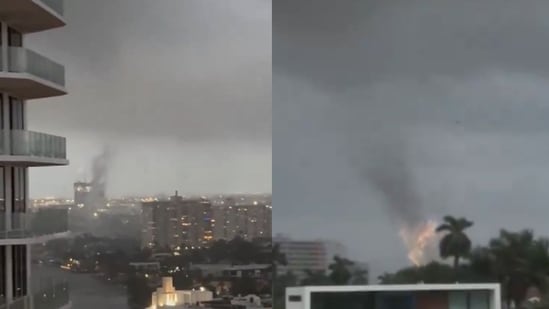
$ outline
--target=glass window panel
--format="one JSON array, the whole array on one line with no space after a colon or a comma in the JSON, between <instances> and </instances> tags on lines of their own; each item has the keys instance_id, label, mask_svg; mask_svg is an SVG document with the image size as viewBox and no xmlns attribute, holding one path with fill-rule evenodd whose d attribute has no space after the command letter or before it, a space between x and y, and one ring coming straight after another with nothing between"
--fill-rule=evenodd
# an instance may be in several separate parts
<instances>
[{"instance_id":1,"label":"glass window panel","mask_svg":"<svg viewBox=\"0 0 549 309\"><path fill-rule=\"evenodd\" d=\"M10 112L10 129L16 130L20 130L24 129L24 102L18 99L11 97L10 98L9 102Z\"/></svg>"},{"instance_id":2,"label":"glass window panel","mask_svg":"<svg viewBox=\"0 0 549 309\"><path fill-rule=\"evenodd\" d=\"M5 169L4 167L0 167L0 212L4 213L5 211L5 184L4 186L5 178ZM2 219L3 218L0 218L0 226L3 226ZM1 217L4 217L2 216L4 215L0 216Z\"/></svg>"},{"instance_id":3,"label":"glass window panel","mask_svg":"<svg viewBox=\"0 0 549 309\"><path fill-rule=\"evenodd\" d=\"M8 31L8 40L9 46L20 47L24 46L23 45L23 38L21 33L16 30L12 28L9 28Z\"/></svg>"},{"instance_id":4,"label":"glass window panel","mask_svg":"<svg viewBox=\"0 0 549 309\"><path fill-rule=\"evenodd\" d=\"M415 297L412 293L390 292L381 292L376 294L376 304L375 309L415 309Z\"/></svg>"},{"instance_id":5,"label":"glass window panel","mask_svg":"<svg viewBox=\"0 0 549 309\"><path fill-rule=\"evenodd\" d=\"M488 291L475 291L470 293L470 309L489 309L490 307L490 298L489 300L490 295Z\"/></svg>"},{"instance_id":6,"label":"glass window panel","mask_svg":"<svg viewBox=\"0 0 549 309\"><path fill-rule=\"evenodd\" d=\"M468 309L467 306L467 293L465 292L460 291L458 292L450 292L449 297L449 309Z\"/></svg>"},{"instance_id":7,"label":"glass window panel","mask_svg":"<svg viewBox=\"0 0 549 309\"><path fill-rule=\"evenodd\" d=\"M6 252L6 247L4 246L0 246L0 303L4 303L5 302L6 292L5 268L6 262L5 256Z\"/></svg>"},{"instance_id":8,"label":"glass window panel","mask_svg":"<svg viewBox=\"0 0 549 309\"><path fill-rule=\"evenodd\" d=\"M353 292L339 293L321 292L311 293L311 308L320 309L338 309L342 308L351 309L375 309L375 294L370 292Z\"/></svg>"},{"instance_id":9,"label":"glass window panel","mask_svg":"<svg viewBox=\"0 0 549 309\"><path fill-rule=\"evenodd\" d=\"M14 167L12 170L12 202L13 200L12 211L15 213L21 212L25 212L26 194L26 169L22 167Z\"/></svg>"}]
</instances>

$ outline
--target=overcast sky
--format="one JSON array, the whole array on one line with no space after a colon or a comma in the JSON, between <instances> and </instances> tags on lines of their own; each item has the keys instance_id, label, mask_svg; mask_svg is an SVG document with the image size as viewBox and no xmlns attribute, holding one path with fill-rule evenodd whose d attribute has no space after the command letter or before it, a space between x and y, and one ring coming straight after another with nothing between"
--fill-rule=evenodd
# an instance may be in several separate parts
<instances>
[{"instance_id":1,"label":"overcast sky","mask_svg":"<svg viewBox=\"0 0 549 309\"><path fill-rule=\"evenodd\" d=\"M273 133L273 182L275 201L274 230L305 238L330 238L344 241L355 258L370 262L374 271L392 270L406 263L404 247L399 245L396 214L388 208L386 200L363 173L366 168L386 165L381 152L397 150L408 171L410 186L419 200L421 217L438 219L447 214L467 217L476 223L469 233L475 243L484 242L501 228L517 229L531 227L539 234L549 235L549 124L549 22L544 13L549 10L548 1L443 0L365 1L341 0L335 6L331 0L276 0L273 9L273 114L275 127Z\"/></svg>"},{"instance_id":2,"label":"overcast sky","mask_svg":"<svg viewBox=\"0 0 549 309\"><path fill-rule=\"evenodd\" d=\"M27 46L65 65L68 96L32 101L28 104L30 129L66 136L70 167L31 168L31 196L72 195L72 183L78 179L89 179L92 158L101 152L105 144L113 146L114 152L108 177L108 194L112 196L178 191L185 193L232 192L271 192L271 2L266 0L241 0L227 1L205 0L171 0L157 1L137 0L65 1L66 28L30 35L26 41Z\"/></svg>"}]
</instances>

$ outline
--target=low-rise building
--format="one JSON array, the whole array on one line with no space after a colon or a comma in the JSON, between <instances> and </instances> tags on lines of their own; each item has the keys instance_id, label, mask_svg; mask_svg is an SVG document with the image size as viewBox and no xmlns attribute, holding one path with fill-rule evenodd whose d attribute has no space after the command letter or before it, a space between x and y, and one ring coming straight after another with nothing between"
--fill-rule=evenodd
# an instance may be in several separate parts
<instances>
[{"instance_id":1,"label":"low-rise building","mask_svg":"<svg viewBox=\"0 0 549 309\"><path fill-rule=\"evenodd\" d=\"M224 277L229 278L246 278L261 279L266 278L270 279L272 272L272 265L268 264L249 264L247 265L234 265L224 269L223 271Z\"/></svg>"},{"instance_id":2,"label":"low-rise building","mask_svg":"<svg viewBox=\"0 0 549 309\"><path fill-rule=\"evenodd\" d=\"M194 271L200 271L203 277L208 277L228 279L235 278L243 278L264 279L271 278L272 272L272 264L250 264L242 265L220 264L193 264L189 268Z\"/></svg>"},{"instance_id":3,"label":"low-rise building","mask_svg":"<svg viewBox=\"0 0 549 309\"><path fill-rule=\"evenodd\" d=\"M232 266L233 265L227 264L191 264L190 267L191 271L199 271L202 275L204 277L208 277L210 276L215 278L219 278L223 277L224 271Z\"/></svg>"}]
</instances>

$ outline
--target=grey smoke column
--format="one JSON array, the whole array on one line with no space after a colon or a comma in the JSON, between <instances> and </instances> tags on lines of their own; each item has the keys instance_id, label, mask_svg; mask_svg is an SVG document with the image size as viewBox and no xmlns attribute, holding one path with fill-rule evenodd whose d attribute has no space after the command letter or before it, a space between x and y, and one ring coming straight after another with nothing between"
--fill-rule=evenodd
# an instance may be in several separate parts
<instances>
[{"instance_id":1,"label":"grey smoke column","mask_svg":"<svg viewBox=\"0 0 549 309\"><path fill-rule=\"evenodd\" d=\"M371 163L363 169L363 175L371 184L376 189L382 193L386 202L386 206L391 216L407 227L411 228L423 223L423 215L420 198L417 193L411 169L407 161L405 148L399 137L374 144L370 152L370 156Z\"/></svg>"},{"instance_id":2,"label":"grey smoke column","mask_svg":"<svg viewBox=\"0 0 549 309\"><path fill-rule=\"evenodd\" d=\"M93 191L97 192L98 195L104 197L106 192L106 185L108 169L108 165L110 161L111 155L111 150L109 146L105 146L102 152L97 156L93 159L92 166L92 179L91 183L93 187Z\"/></svg>"},{"instance_id":3,"label":"grey smoke column","mask_svg":"<svg viewBox=\"0 0 549 309\"><path fill-rule=\"evenodd\" d=\"M406 148L401 135L394 136L389 134L377 143L372 143L370 151L365 155L369 155L369 164L362 171L363 175L370 184L384 196L386 209L399 226L399 234L408 251L408 258L416 266L424 265L436 257L436 223L427 220L422 209L422 202L416 190L413 172L409 164L409 156L406 152Z\"/></svg>"},{"instance_id":4,"label":"grey smoke column","mask_svg":"<svg viewBox=\"0 0 549 309\"><path fill-rule=\"evenodd\" d=\"M96 210L98 208L104 207L106 202L107 176L110 163L112 156L112 149L108 146L104 146L103 151L95 157L92 162L92 179L90 184L92 188L90 194L89 192L88 204L92 206L92 210Z\"/></svg>"},{"instance_id":5,"label":"grey smoke column","mask_svg":"<svg viewBox=\"0 0 549 309\"><path fill-rule=\"evenodd\" d=\"M408 151L406 133L385 123L381 123L373 117L368 119L366 129L360 128L365 124L358 124L358 121L349 121L347 138L347 142L351 157L351 164L365 186L369 186L381 194L383 201L382 207L386 210L396 225L410 229L414 229L425 222L421 199L416 189L414 176L410 164L410 155Z\"/></svg>"}]
</instances>

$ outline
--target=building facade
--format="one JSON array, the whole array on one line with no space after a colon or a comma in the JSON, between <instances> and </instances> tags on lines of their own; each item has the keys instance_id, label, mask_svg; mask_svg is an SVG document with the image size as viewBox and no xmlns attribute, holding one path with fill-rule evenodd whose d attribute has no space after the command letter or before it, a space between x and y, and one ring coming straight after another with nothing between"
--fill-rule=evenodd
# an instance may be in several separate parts
<instances>
[{"instance_id":1,"label":"building facade","mask_svg":"<svg viewBox=\"0 0 549 309\"><path fill-rule=\"evenodd\" d=\"M345 246L335 241L311 240L296 240L279 235L272 239L273 243L279 246L279 251L285 255L287 265L279 265L278 272L282 274L291 272L299 278L305 275L305 271L320 271L324 272L328 270L330 265L333 261L334 256L347 257Z\"/></svg>"},{"instance_id":2,"label":"building facade","mask_svg":"<svg viewBox=\"0 0 549 309\"><path fill-rule=\"evenodd\" d=\"M213 212L213 217L215 221L214 226L214 239L219 240L229 240L233 239L237 236L247 240L251 240L259 238L268 238L272 237L272 207L269 199L265 200L240 201L234 198L228 198L212 206Z\"/></svg>"},{"instance_id":3,"label":"building facade","mask_svg":"<svg viewBox=\"0 0 549 309\"><path fill-rule=\"evenodd\" d=\"M162 201L142 202L142 217L143 221L142 238L142 247L146 247L161 250L168 249L176 251L207 246L213 241L213 223L211 202L203 198L184 198L180 196L177 193L168 200Z\"/></svg>"},{"instance_id":4,"label":"building facade","mask_svg":"<svg viewBox=\"0 0 549 309\"><path fill-rule=\"evenodd\" d=\"M106 207L107 201L104 186L95 183L83 182L74 182L74 197L75 211L77 211L88 214L92 214L102 208Z\"/></svg>"},{"instance_id":5,"label":"building facade","mask_svg":"<svg viewBox=\"0 0 549 309\"><path fill-rule=\"evenodd\" d=\"M92 190L92 186L91 183L85 182L75 182L73 186L74 190L74 203L77 208L85 208L86 204L88 203L89 197L90 194Z\"/></svg>"},{"instance_id":6,"label":"building facade","mask_svg":"<svg viewBox=\"0 0 549 309\"><path fill-rule=\"evenodd\" d=\"M12 308L44 308L48 303L48 308L59 308L68 306L68 291L66 286L39 287L31 284L38 281L31 275L31 244L44 242L54 237L58 237L66 226L66 220L60 216L48 223L46 221L50 216L44 212L37 216L30 211L28 168L34 166L59 166L68 164L66 157L66 142L64 138L43 133L29 131L26 111L29 100L65 95L65 72L63 66L27 48L25 43L27 34L44 31L65 25L62 0L0 0L0 201L0 305ZM51 226L59 222L63 225L58 228ZM35 223L42 223L35 229Z\"/></svg>"}]
</instances>

